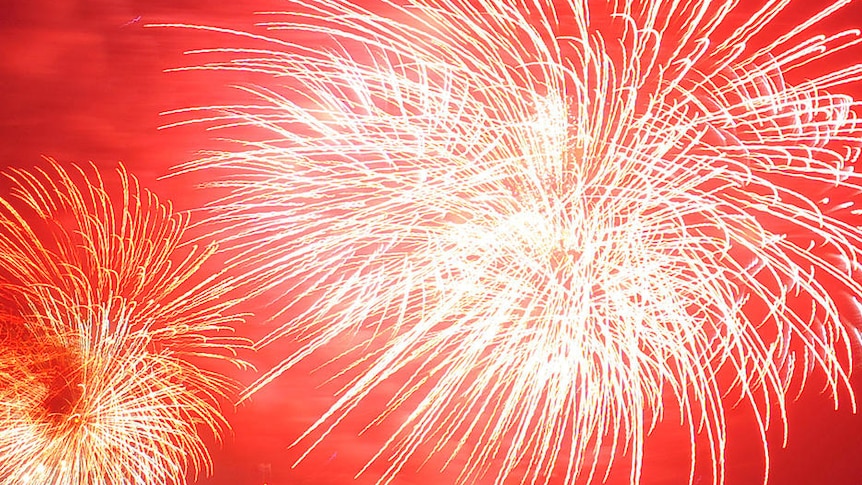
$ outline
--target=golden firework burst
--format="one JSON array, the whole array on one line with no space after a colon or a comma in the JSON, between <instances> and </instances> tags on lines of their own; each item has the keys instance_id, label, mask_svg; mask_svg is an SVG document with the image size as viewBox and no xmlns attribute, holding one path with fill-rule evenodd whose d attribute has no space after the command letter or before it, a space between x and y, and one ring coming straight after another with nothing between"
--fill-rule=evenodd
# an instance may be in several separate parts
<instances>
[{"instance_id":1,"label":"golden firework burst","mask_svg":"<svg viewBox=\"0 0 862 485\"><path fill-rule=\"evenodd\" d=\"M212 469L204 437L207 432L218 438L227 425L219 409L219 400L236 387L230 380L201 366L206 358L217 358L244 367L235 351L248 345L230 331L239 318L231 308L237 303L225 295L232 289L230 279L202 272L202 266L216 249L181 246L188 217L172 213L171 207L139 188L136 180L121 167L108 186L96 169L68 171L52 161L45 169L8 170L4 175L11 187L10 196L0 200L0 287L4 317L0 335L0 483L6 485L32 483L61 485L184 484L188 476Z\"/></svg>"}]
</instances>

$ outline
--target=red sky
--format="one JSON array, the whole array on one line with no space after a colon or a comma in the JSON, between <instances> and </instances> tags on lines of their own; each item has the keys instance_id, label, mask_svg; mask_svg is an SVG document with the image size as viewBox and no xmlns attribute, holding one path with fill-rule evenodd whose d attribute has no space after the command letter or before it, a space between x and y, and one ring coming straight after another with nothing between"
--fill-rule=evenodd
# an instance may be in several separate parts
<instances>
[{"instance_id":1,"label":"red sky","mask_svg":"<svg viewBox=\"0 0 862 485\"><path fill-rule=\"evenodd\" d=\"M207 198L194 188L191 176L158 180L171 166L194 158L196 149L205 148L211 135L194 128L156 130L165 121L158 112L212 101L225 87L201 84L199 77L165 73L165 69L191 63L181 51L202 44L190 32L142 27L147 23L184 22L247 28L255 21L251 12L279 7L279 1L219 2L199 0L6 0L0 4L0 166L33 166L44 154L63 162L91 162L106 168L121 162L148 187L180 208L193 208ZM333 485L374 483L374 472L353 482L352 475L385 438L385 429L357 437L366 417L348 421L298 468L289 467L299 453L287 446L332 400L332 387L314 388L325 380L323 375L309 375L314 361L298 367L256 396L253 402L227 414L235 429L221 449L214 445L215 474L197 483L212 485L272 485ZM811 386L800 401L789 406L790 437L788 448L772 447L772 484L811 484L856 485L862 483L862 417L852 414L846 400L838 411L831 410L831 400ZM644 485L682 484L687 482L687 439L670 419L648 440ZM743 410L729 415L728 484L758 484L762 471L759 443L751 417ZM448 483L451 478L430 468L416 472L408 469L394 485ZM860 26L859 2L834 22ZM256 358L260 367L276 360L278 348ZM610 483L625 483L628 471L621 460L620 472L612 475ZM862 380L855 378L856 391L862 393Z\"/></svg>"}]
</instances>

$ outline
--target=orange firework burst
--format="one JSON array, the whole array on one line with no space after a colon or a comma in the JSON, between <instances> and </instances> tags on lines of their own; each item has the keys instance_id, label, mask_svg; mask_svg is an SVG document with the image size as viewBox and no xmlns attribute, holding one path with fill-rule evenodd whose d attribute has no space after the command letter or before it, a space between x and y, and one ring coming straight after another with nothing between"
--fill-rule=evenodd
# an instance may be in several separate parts
<instances>
[{"instance_id":1,"label":"orange firework burst","mask_svg":"<svg viewBox=\"0 0 862 485\"><path fill-rule=\"evenodd\" d=\"M69 172L52 162L48 170L11 170L4 175L11 186L11 196L0 200L0 291L3 297L3 322L0 333L0 478L2 485L34 483L59 485L185 483L187 474L209 471L211 464L202 433L205 428L217 438L226 426L217 402L233 385L219 374L202 369L194 361L214 357L242 366L234 351L246 344L228 332L238 318L227 310L236 302L223 297L231 288L228 278L218 282L219 275L201 275L201 267L216 247L182 249L180 242L188 221L139 186L122 168L112 181L118 190L108 189L97 172L89 176L85 170Z\"/></svg>"},{"instance_id":2,"label":"orange firework burst","mask_svg":"<svg viewBox=\"0 0 862 485\"><path fill-rule=\"evenodd\" d=\"M817 370L836 402L841 391L849 395L850 338L837 308L862 294L852 274L858 265L862 233L837 215L849 215L851 202L822 200L818 193L853 194L862 188L852 165L859 156L856 100L831 91L862 78L862 64L836 69L794 84L794 74L804 66L823 66L823 57L859 43L857 30L814 36L806 32L850 2L841 0L782 33L771 33L788 2L766 0L759 9L740 13L735 1L673 2L592 2L424 0L381 3L379 12L342 0L291 1L292 9L263 24L274 32L267 36L198 26L183 26L235 35L251 47L203 49L214 61L190 69L241 71L261 76L262 87L245 88L257 101L181 111L195 121L236 132L240 145L186 165L181 170L224 169L219 186L233 193L215 204L216 219L233 226L224 236L238 245L252 283L284 292L288 321L259 342L260 347L290 336L301 346L246 391L248 396L311 354L350 335L356 346L333 360L350 379L331 408L296 441L314 447L377 389L395 382L399 391L377 423L403 410L391 437L369 463L387 462L379 483L390 483L421 446L452 464L461 455L460 484L481 479L547 483L556 472L565 483L606 477L613 460L602 462L601 449L630 454L632 484L640 481L645 437L673 402L689 427L694 458L698 434L707 442L713 483L724 482L725 408L746 401L754 411L765 451L769 422L785 423L785 405ZM292 40L304 36L319 43L306 45Z\"/></svg>"}]
</instances>

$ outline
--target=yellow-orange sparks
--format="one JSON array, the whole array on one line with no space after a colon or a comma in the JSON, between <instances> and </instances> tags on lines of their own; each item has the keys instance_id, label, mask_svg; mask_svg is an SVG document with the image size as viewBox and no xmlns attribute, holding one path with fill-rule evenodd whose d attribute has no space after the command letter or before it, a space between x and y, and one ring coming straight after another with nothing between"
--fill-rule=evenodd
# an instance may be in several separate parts
<instances>
[{"instance_id":1,"label":"yellow-orange sparks","mask_svg":"<svg viewBox=\"0 0 862 485\"><path fill-rule=\"evenodd\" d=\"M242 366L235 350L248 345L230 333L230 326L238 321L229 298L230 279L201 274L200 268L216 247L197 248L180 246L188 220L139 186L121 167L107 185L96 170L67 170L52 161L45 169L9 170L2 175L11 190L8 197L0 198L0 397L0 484L88 485L185 484L188 477L212 469L203 434L208 429L217 439L227 425L219 410L219 399L235 387L228 379L201 366L204 358L218 358Z\"/></svg>"}]
</instances>

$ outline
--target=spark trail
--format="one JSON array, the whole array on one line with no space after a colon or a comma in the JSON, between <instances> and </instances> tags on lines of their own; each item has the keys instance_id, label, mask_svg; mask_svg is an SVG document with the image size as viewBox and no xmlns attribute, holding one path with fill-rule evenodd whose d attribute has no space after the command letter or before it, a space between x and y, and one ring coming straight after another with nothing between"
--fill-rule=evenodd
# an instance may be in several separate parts
<instances>
[{"instance_id":1,"label":"spark trail","mask_svg":"<svg viewBox=\"0 0 862 485\"><path fill-rule=\"evenodd\" d=\"M829 55L859 46L858 31L819 33L820 24L850 2L839 1L777 33L787 2L767 1L751 12L730 1L685 2L403 1L361 7L347 1L290 2L290 8L267 16L262 34L191 25L180 26L228 35L232 46L193 51L206 60L188 70L239 71L249 79L247 102L178 110L176 125L200 122L237 143L180 167L179 172L207 170L229 194L212 205L220 236L234 246L252 287L282 295L281 325L257 345L294 341L295 349L245 393L248 397L304 359L350 340L355 343L326 366L344 386L335 404L295 442L310 451L350 414L382 393L393 394L385 412L370 425L394 421L392 435L361 473L381 464L379 483L392 483L413 455L441 455L463 484L478 481L548 483L555 472L566 482L601 480L624 452L631 463L630 483L640 481L645 438L669 406L678 409L691 434L692 482L698 443L706 444L713 483L725 482L726 408L747 402L754 411L766 454L770 423L786 426L785 405L817 374L836 401L843 392L855 407L849 383L850 341L838 308L862 294L854 275L862 243L849 198L831 204L820 196L848 197L862 190L854 165L859 156L857 100L835 92L860 81L862 64L837 67Z\"/></svg>"}]
</instances>

